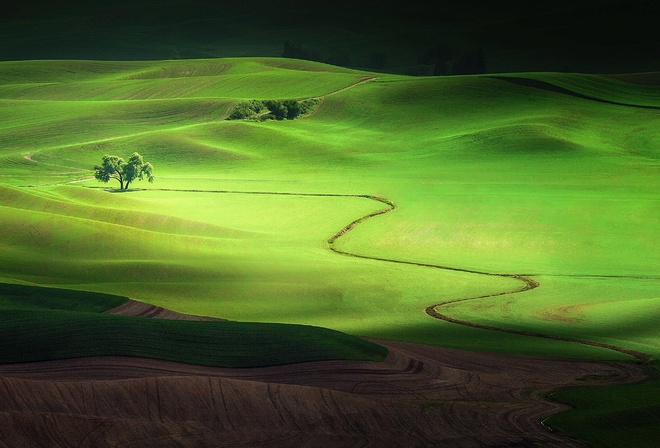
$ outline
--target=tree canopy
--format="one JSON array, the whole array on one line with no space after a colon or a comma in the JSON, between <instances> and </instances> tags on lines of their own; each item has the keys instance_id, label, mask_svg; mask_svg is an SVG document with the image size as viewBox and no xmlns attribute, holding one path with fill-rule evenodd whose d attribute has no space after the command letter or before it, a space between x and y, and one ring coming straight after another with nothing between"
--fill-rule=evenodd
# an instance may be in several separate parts
<instances>
[{"instance_id":1,"label":"tree canopy","mask_svg":"<svg viewBox=\"0 0 660 448\"><path fill-rule=\"evenodd\" d=\"M145 162L139 153L134 152L127 161L122 158L112 155L104 155L102 159L102 164L95 166L95 178L100 181L106 183L111 179L117 179L120 185L120 190L127 190L130 184L135 180L142 180L146 177L149 182L153 182L154 178L153 173L153 167L149 162Z\"/></svg>"},{"instance_id":2,"label":"tree canopy","mask_svg":"<svg viewBox=\"0 0 660 448\"><path fill-rule=\"evenodd\" d=\"M234 107L227 119L232 120L240 119L263 120L275 119L278 120L292 120L306 115L312 113L321 102L321 98L308 98L310 99L298 100L252 100L241 102Z\"/></svg>"}]
</instances>

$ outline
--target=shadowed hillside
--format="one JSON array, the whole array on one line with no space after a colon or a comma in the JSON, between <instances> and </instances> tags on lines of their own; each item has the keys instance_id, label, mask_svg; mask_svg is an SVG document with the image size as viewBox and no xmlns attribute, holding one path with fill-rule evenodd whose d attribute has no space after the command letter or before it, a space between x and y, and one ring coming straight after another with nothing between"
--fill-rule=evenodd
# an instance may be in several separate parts
<instances>
[{"instance_id":1,"label":"shadowed hillside","mask_svg":"<svg viewBox=\"0 0 660 448\"><path fill-rule=\"evenodd\" d=\"M382 1L350 2L345 0L308 2L298 0L235 2L124 0L103 4L75 1L64 4L33 0L5 6L0 19L1 59L99 59L126 60L250 56L282 56L321 61L337 65L420 75L518 71L637 72L660 69L658 58L660 43L656 18L660 16L659 3L651 0L625 0L530 2L515 0L492 2L473 0L457 2L427 2Z\"/></svg>"}]
</instances>

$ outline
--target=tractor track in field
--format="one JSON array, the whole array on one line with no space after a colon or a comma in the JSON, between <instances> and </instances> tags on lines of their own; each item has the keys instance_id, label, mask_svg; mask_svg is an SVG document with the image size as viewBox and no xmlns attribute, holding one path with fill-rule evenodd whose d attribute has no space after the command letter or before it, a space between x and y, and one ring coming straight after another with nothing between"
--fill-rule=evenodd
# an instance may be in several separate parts
<instances>
[{"instance_id":1,"label":"tractor track in field","mask_svg":"<svg viewBox=\"0 0 660 448\"><path fill-rule=\"evenodd\" d=\"M353 88L364 84L372 81L378 78L377 76L363 76L360 80L354 83L344 87L328 93L321 96L323 98L327 97L328 96L338 94Z\"/></svg>"},{"instance_id":2,"label":"tractor track in field","mask_svg":"<svg viewBox=\"0 0 660 448\"><path fill-rule=\"evenodd\" d=\"M359 218L346 225L327 240L329 250L337 254L355 258L414 266L497 277L516 279L524 284L520 287L514 290L485 295L455 299L441 302L427 306L424 311L428 316L437 319L450 323L486 330L538 338L568 342L615 351L633 357L637 362L646 363L651 361L652 357L645 353L620 347L610 344L561 336L495 326L454 318L438 310L449 304L485 299L520 293L538 288L541 284L530 277L548 274L525 274L495 273L427 263L423 263L364 255L347 252L335 247L337 240L351 231L360 224L372 218L392 212L397 208L395 202L383 197L366 194L310 193L279 192L263 191L208 190L186 189L148 189L159 191L230 194L269 195L314 197L339 197L362 198L385 204L387 208L370 213ZM581 277L603 277L657 279L657 277L623 276L602 276L585 275Z\"/></svg>"},{"instance_id":3,"label":"tractor track in field","mask_svg":"<svg viewBox=\"0 0 660 448\"><path fill-rule=\"evenodd\" d=\"M352 84L328 93L322 95L317 97L310 97L305 99L320 98L321 102L314 109L314 110L307 114L298 118L299 119L305 119L311 117L316 114L322 104L328 96L335 95L343 92L358 86L365 84L379 78L376 76L366 76L368 77L363 77L358 81Z\"/></svg>"},{"instance_id":4,"label":"tractor track in field","mask_svg":"<svg viewBox=\"0 0 660 448\"><path fill-rule=\"evenodd\" d=\"M540 286L539 282L530 278L530 274L521 274L493 273L432 264L414 262L360 255L347 252L337 249L334 245L337 239L349 232L359 224L369 219L395 210L396 206L393 202L387 199L374 196L362 195L363 197L387 204L388 208L366 215L350 223L328 240L330 250L338 254L358 258L446 270L515 279L525 283L519 289L492 294L450 300L431 305L425 308L425 312L428 316L451 323L487 330L540 338L556 340L575 343L607 349L619 352L635 358L639 362L646 363L653 359L648 355L641 352L620 347L614 345L572 338L493 326L454 318L440 312L439 308L450 304L520 293L534 289Z\"/></svg>"}]
</instances>

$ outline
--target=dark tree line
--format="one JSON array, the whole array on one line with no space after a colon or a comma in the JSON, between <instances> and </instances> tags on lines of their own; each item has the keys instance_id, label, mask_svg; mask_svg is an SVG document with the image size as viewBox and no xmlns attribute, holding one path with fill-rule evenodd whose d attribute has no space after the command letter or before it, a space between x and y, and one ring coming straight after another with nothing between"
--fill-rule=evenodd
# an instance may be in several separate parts
<instances>
[{"instance_id":1,"label":"dark tree line","mask_svg":"<svg viewBox=\"0 0 660 448\"><path fill-rule=\"evenodd\" d=\"M486 68L484 51L480 48L475 51L462 55L455 61L452 67L452 74L460 75L463 74L481 74L486 73Z\"/></svg>"},{"instance_id":2,"label":"dark tree line","mask_svg":"<svg viewBox=\"0 0 660 448\"><path fill-rule=\"evenodd\" d=\"M417 58L417 67L413 67L409 70L409 74L418 75L432 75L436 76L445 75L486 74L486 65L485 54L482 47L470 52L461 53L444 46L438 45L422 51ZM350 56L346 54L337 55L325 58L318 53L305 48L299 43L294 43L288 40L284 43L282 57L324 62L334 65L349 67L353 66L384 71L388 66L388 54L382 51L374 52L360 59L358 64L353 65Z\"/></svg>"},{"instance_id":3,"label":"dark tree line","mask_svg":"<svg viewBox=\"0 0 660 448\"><path fill-rule=\"evenodd\" d=\"M316 51L309 50L305 48L299 43L292 42L288 40L284 44L282 55L283 58L290 58L314 61L317 62L324 62L333 65L347 67L353 66L353 62L349 54L345 52L338 53L331 55L325 56ZM362 59L358 65L365 68L378 69L385 69L387 65L387 53L382 52L374 52Z\"/></svg>"},{"instance_id":4,"label":"dark tree line","mask_svg":"<svg viewBox=\"0 0 660 448\"><path fill-rule=\"evenodd\" d=\"M303 48L300 43L293 43L288 40L284 44L282 55L283 58L291 58L307 60L313 60L318 61L318 55L314 54L307 50Z\"/></svg>"},{"instance_id":5,"label":"dark tree line","mask_svg":"<svg viewBox=\"0 0 660 448\"><path fill-rule=\"evenodd\" d=\"M445 75L486 74L486 67L485 54L482 47L470 52L459 54L451 49L443 46L436 46L426 50L419 55L417 59L418 66L429 67L433 69L424 71L418 68L418 72L413 74L432 75L436 76Z\"/></svg>"}]
</instances>

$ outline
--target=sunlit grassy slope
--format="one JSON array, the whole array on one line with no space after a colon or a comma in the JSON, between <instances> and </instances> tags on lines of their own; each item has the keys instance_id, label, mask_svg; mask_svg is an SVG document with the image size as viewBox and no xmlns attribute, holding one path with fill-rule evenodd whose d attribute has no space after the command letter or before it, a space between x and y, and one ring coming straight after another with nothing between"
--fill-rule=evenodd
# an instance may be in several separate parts
<instances>
[{"instance_id":1,"label":"sunlit grassy slope","mask_svg":"<svg viewBox=\"0 0 660 448\"><path fill-rule=\"evenodd\" d=\"M603 349L458 326L426 317L425 307L448 300L514 291L522 285L516 279L340 256L327 249L327 239L348 223L385 205L363 197L316 196L308 194L381 195L395 202L396 211L367 220L337 241L337 249L361 255L485 272L532 275L542 286L531 292L456 304L444 309L448 314L482 323L612 344L658 356L660 349L658 218L660 100L657 87L601 76L546 74L523 75L578 95L486 77L417 78L367 73L307 62L264 58L163 62L107 62L45 61L0 63L0 215L3 231L0 270L1 279L119 294L182 311L237 320L311 324L356 334L470 348L625 360L624 355ZM144 189L117 194L88 178L104 153L129 156L136 150L155 166L156 183L132 185ZM247 122L222 120L234 104L245 99L324 97L315 114L295 121ZM301 195L249 194L245 192L307 194Z\"/></svg>"}]
</instances>

